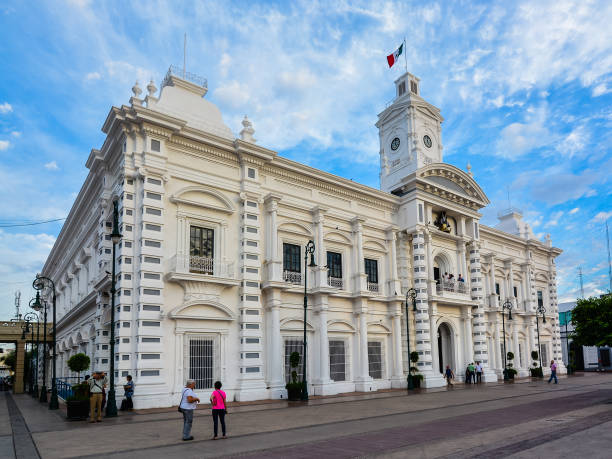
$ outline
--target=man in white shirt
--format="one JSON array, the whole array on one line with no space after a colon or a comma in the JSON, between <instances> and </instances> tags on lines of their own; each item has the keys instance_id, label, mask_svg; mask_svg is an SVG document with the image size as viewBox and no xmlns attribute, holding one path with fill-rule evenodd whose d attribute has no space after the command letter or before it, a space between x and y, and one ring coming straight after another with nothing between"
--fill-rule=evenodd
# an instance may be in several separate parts
<instances>
[{"instance_id":1,"label":"man in white shirt","mask_svg":"<svg viewBox=\"0 0 612 459\"><path fill-rule=\"evenodd\" d=\"M186 385L182 392L180 405L179 406L184 418L183 437L183 441L191 441L194 437L190 434L192 429L193 415L195 409L200 400L196 395L193 389L195 389L196 381L191 379L186 381Z\"/></svg>"},{"instance_id":2,"label":"man in white shirt","mask_svg":"<svg viewBox=\"0 0 612 459\"><path fill-rule=\"evenodd\" d=\"M477 383L481 383L482 382L482 378L483 368L480 362L476 362L476 368L475 366L476 374L476 381Z\"/></svg>"},{"instance_id":3,"label":"man in white shirt","mask_svg":"<svg viewBox=\"0 0 612 459\"><path fill-rule=\"evenodd\" d=\"M97 422L101 422L102 412L103 389L108 383L108 379L102 371L97 371L93 373L92 377L87 380L89 386L90 396L90 422L92 423L96 422L96 408L97 410Z\"/></svg>"}]
</instances>

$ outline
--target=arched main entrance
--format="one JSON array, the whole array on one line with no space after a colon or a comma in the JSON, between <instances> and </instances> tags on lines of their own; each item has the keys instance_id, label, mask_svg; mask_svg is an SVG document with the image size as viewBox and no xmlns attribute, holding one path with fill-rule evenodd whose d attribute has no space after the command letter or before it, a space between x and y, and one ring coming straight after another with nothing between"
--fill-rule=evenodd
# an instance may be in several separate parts
<instances>
[{"instance_id":1,"label":"arched main entrance","mask_svg":"<svg viewBox=\"0 0 612 459\"><path fill-rule=\"evenodd\" d=\"M453 353L453 341L452 332L448 324L442 323L438 328L437 336L438 342L438 352L439 370L443 374L446 367L448 364L452 370L455 371Z\"/></svg>"}]
</instances>

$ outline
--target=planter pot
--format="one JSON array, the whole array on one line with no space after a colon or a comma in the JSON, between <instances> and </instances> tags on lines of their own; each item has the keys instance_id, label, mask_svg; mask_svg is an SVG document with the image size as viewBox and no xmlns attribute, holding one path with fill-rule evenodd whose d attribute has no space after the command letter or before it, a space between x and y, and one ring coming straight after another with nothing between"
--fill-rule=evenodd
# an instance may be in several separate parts
<instances>
[{"instance_id":1,"label":"planter pot","mask_svg":"<svg viewBox=\"0 0 612 459\"><path fill-rule=\"evenodd\" d=\"M68 419L86 419L89 414L89 407L90 405L89 400L85 400L81 401L66 401L67 411L67 415Z\"/></svg>"},{"instance_id":2,"label":"planter pot","mask_svg":"<svg viewBox=\"0 0 612 459\"><path fill-rule=\"evenodd\" d=\"M302 390L301 387L299 388L288 388L287 390L288 396L288 400L291 401L299 401L301 398L301 394Z\"/></svg>"},{"instance_id":3,"label":"planter pot","mask_svg":"<svg viewBox=\"0 0 612 459\"><path fill-rule=\"evenodd\" d=\"M410 375L408 377L412 382L412 387L416 389L421 387L421 382L422 378L417 377Z\"/></svg>"}]
</instances>

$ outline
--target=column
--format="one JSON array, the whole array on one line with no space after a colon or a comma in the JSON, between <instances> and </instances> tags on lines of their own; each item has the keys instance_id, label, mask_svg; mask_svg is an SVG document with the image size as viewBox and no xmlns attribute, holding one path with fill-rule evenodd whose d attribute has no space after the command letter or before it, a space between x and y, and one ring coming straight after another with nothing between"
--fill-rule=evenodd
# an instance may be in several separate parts
<instances>
[{"instance_id":1,"label":"column","mask_svg":"<svg viewBox=\"0 0 612 459\"><path fill-rule=\"evenodd\" d=\"M281 196L270 193L265 197L264 202L266 206L267 215L266 236L266 245L265 260L267 271L267 280L270 281L282 282L282 261L279 256L278 251L278 225L277 220L278 206Z\"/></svg>"},{"instance_id":2,"label":"column","mask_svg":"<svg viewBox=\"0 0 612 459\"><path fill-rule=\"evenodd\" d=\"M367 286L367 276L365 273L365 265L363 253L363 227L362 225L365 220L356 216L351 221L353 233L353 251L355 255L355 258L353 266L355 267L353 292L368 291Z\"/></svg>"},{"instance_id":3,"label":"column","mask_svg":"<svg viewBox=\"0 0 612 459\"><path fill-rule=\"evenodd\" d=\"M556 277L556 267L554 262L554 258L550 255L549 260L549 302L549 316L551 316L553 340L552 339L553 347L552 353L554 359L558 366L558 374L565 374L567 370L563 361L563 357L560 333L560 327L557 296Z\"/></svg>"},{"instance_id":4,"label":"column","mask_svg":"<svg viewBox=\"0 0 612 459\"><path fill-rule=\"evenodd\" d=\"M372 379L369 375L368 344L367 321L368 317L367 308L367 298L361 297L355 299L354 310L355 313L358 317L358 340L359 348L358 352L359 358L359 362L356 374L356 391L370 391L372 387Z\"/></svg>"},{"instance_id":5,"label":"column","mask_svg":"<svg viewBox=\"0 0 612 459\"><path fill-rule=\"evenodd\" d=\"M533 318L530 315L525 317L528 322L528 336L529 342L528 357L529 367L533 366L532 364L533 360L531 357L531 352L535 350L539 353L540 351L537 346L536 329ZM538 367L539 365L539 358L538 360Z\"/></svg>"},{"instance_id":6,"label":"column","mask_svg":"<svg viewBox=\"0 0 612 459\"><path fill-rule=\"evenodd\" d=\"M483 377L486 382L496 381L496 377L493 372L490 366L486 338L486 327L484 307L485 299L483 295L481 266L480 257L480 247L478 243L474 241L470 247L470 268L471 290L471 296L477 307L475 311L472 311L474 328L473 332L470 336L473 344L473 353L469 358L480 362L483 367Z\"/></svg>"},{"instance_id":7,"label":"column","mask_svg":"<svg viewBox=\"0 0 612 459\"><path fill-rule=\"evenodd\" d=\"M266 377L267 386L271 389L271 398L280 398L286 396L284 376L284 362L281 357L283 348L281 339L280 324L281 290L277 288L271 288L266 290L266 327L267 345L265 351L267 367Z\"/></svg>"},{"instance_id":8,"label":"column","mask_svg":"<svg viewBox=\"0 0 612 459\"><path fill-rule=\"evenodd\" d=\"M489 255L489 260L490 268L489 266L490 276L490 306L495 308L499 307L499 302L497 297L495 283L496 285L495 274L495 258L493 254Z\"/></svg>"},{"instance_id":9,"label":"column","mask_svg":"<svg viewBox=\"0 0 612 459\"><path fill-rule=\"evenodd\" d=\"M25 345L25 341L21 340L16 342L16 362L14 379L13 384L13 393L18 394L24 392L24 380L23 382L24 374Z\"/></svg>"},{"instance_id":10,"label":"column","mask_svg":"<svg viewBox=\"0 0 612 459\"><path fill-rule=\"evenodd\" d=\"M464 312L462 319L464 323L464 342L465 358L465 362L463 367L467 366L470 362L474 362L474 350L472 338L472 315L469 309Z\"/></svg>"},{"instance_id":11,"label":"column","mask_svg":"<svg viewBox=\"0 0 612 459\"><path fill-rule=\"evenodd\" d=\"M513 341L511 349L514 354L513 367L515 369L518 371L520 367L519 346L518 329L517 318L515 318L512 325L512 341Z\"/></svg>"},{"instance_id":12,"label":"column","mask_svg":"<svg viewBox=\"0 0 612 459\"><path fill-rule=\"evenodd\" d=\"M431 327L430 323L428 293L428 284L431 284L431 288L435 288L435 282L433 278L433 261L431 241L431 237L427 232L417 231L413 236L413 267L414 287L418 293L416 301L417 311L415 315L416 328L415 332L416 350L419 355L418 369L424 377L424 387L438 387L443 386L445 382L440 373L433 370L432 357Z\"/></svg>"},{"instance_id":13,"label":"column","mask_svg":"<svg viewBox=\"0 0 612 459\"><path fill-rule=\"evenodd\" d=\"M386 230L386 240L389 251L388 260L388 281L386 287L386 296L390 296L401 295L401 286L398 277L398 262L396 250L396 228L391 227Z\"/></svg>"},{"instance_id":14,"label":"column","mask_svg":"<svg viewBox=\"0 0 612 459\"><path fill-rule=\"evenodd\" d=\"M324 216L327 209L323 208L320 206L316 206L311 211L313 218L313 225L315 236L315 255L317 267L313 269L314 275L312 286L314 288L328 287L327 272L327 256L324 241L324 230L323 226L324 222Z\"/></svg>"},{"instance_id":15,"label":"column","mask_svg":"<svg viewBox=\"0 0 612 459\"><path fill-rule=\"evenodd\" d=\"M501 355L501 348L502 338L501 325L497 317L499 315L496 313L494 336L494 346L495 364L494 368L498 376L502 374L501 372L503 368L503 355Z\"/></svg>"},{"instance_id":16,"label":"column","mask_svg":"<svg viewBox=\"0 0 612 459\"><path fill-rule=\"evenodd\" d=\"M392 387L397 388L406 387L406 380L404 379L404 375L402 357L402 327L401 320L402 322L401 303L397 303L392 314L393 336L393 364Z\"/></svg>"},{"instance_id":17,"label":"column","mask_svg":"<svg viewBox=\"0 0 612 459\"><path fill-rule=\"evenodd\" d=\"M328 318L328 297L325 293L316 295L313 309L316 317L315 321L317 325L315 336L318 342L318 346L319 355L317 359L318 369L317 374L313 375L314 394L319 395L327 395L336 392L331 390L330 385L331 381L329 364L330 360L329 355L329 349L328 328L327 324Z\"/></svg>"}]
</instances>

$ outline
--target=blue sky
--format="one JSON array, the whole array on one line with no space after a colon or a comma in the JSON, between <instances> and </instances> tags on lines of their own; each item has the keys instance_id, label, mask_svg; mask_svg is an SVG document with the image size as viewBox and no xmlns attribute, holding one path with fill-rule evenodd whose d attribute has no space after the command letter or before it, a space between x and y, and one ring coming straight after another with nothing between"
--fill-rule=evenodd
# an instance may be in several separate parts
<instances>
[{"instance_id":1,"label":"blue sky","mask_svg":"<svg viewBox=\"0 0 612 459\"><path fill-rule=\"evenodd\" d=\"M127 104L136 79L143 88L152 77L158 86L169 65L183 63L183 33L188 33L187 70L209 78L208 98L221 108L226 124L237 134L244 113L252 120L259 144L278 151L282 155L378 188L378 138L375 126L377 115L394 96L393 80L402 72L402 65L388 70L385 57L405 39L409 71L421 78L421 95L442 110L445 161L464 169L469 160L475 177L493 203L484 212L483 223L495 225L497 212L511 204L520 208L538 236L550 233L554 244L565 251L558 259L559 298L570 301L578 292L577 268L582 265L586 295L605 291L608 285L604 221L612 217L611 155L612 97L612 1L426 2L328 2L306 1L282 2L105 2L55 0L51 2L10 2L0 7L0 179L0 318L12 315L14 291L21 290L24 304L33 294L30 282L43 263L61 227L61 223L12 227L6 225L65 217L87 173L84 164L90 150L104 142L100 128L111 106Z\"/></svg>"}]
</instances>

